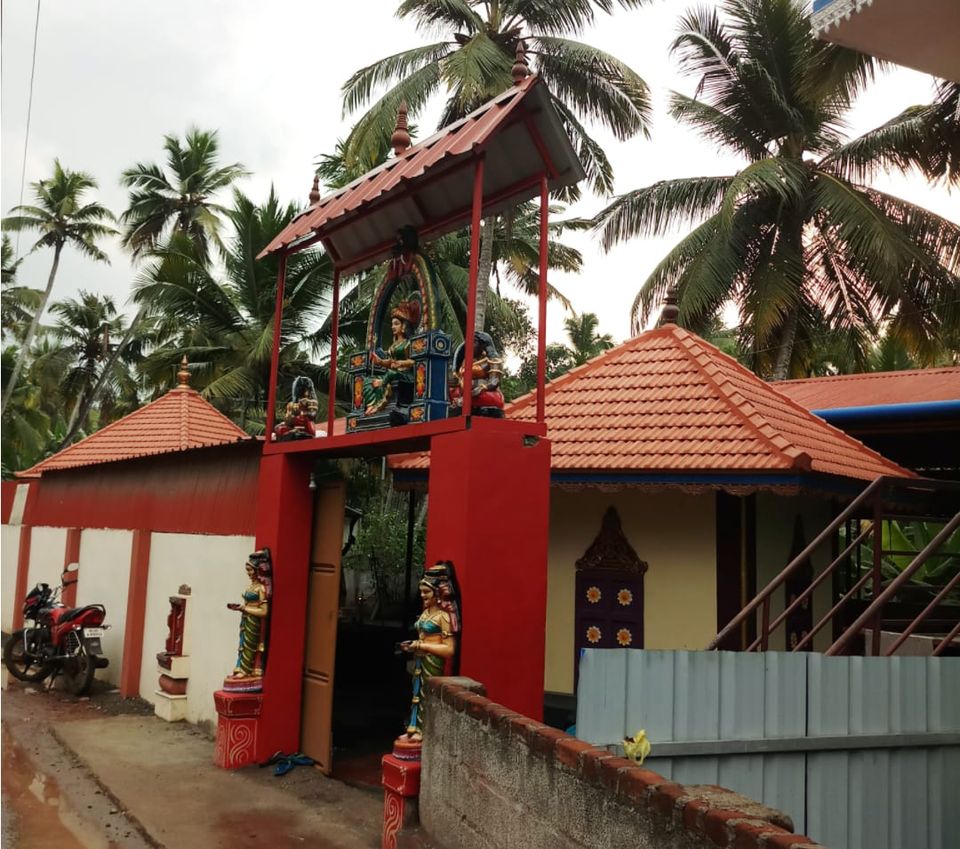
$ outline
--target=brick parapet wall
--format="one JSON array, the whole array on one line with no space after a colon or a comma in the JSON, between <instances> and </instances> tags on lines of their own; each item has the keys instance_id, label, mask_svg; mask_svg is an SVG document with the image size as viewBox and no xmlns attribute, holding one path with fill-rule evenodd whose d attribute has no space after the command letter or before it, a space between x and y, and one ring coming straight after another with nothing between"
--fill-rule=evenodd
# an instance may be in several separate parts
<instances>
[{"instance_id":1,"label":"brick parapet wall","mask_svg":"<svg viewBox=\"0 0 960 849\"><path fill-rule=\"evenodd\" d=\"M427 683L420 814L428 844L451 849L587 849L628 846L638 849L822 849L810 839L783 828L782 814L717 786L682 786L636 764L485 699L480 686L462 679L434 678Z\"/></svg>"}]
</instances>

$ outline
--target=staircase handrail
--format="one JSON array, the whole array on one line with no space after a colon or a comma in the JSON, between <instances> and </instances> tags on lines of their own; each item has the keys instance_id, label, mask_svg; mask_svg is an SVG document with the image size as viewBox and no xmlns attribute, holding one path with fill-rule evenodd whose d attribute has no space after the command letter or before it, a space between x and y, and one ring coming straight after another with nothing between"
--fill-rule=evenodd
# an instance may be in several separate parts
<instances>
[{"instance_id":1,"label":"staircase handrail","mask_svg":"<svg viewBox=\"0 0 960 849\"><path fill-rule=\"evenodd\" d=\"M718 645L731 634L772 595L801 564L826 540L832 537L833 533L864 503L881 490L892 478L888 476L880 476L873 481L830 523L765 587L735 616L731 620L709 644L707 650L717 649Z\"/></svg>"},{"instance_id":2,"label":"staircase handrail","mask_svg":"<svg viewBox=\"0 0 960 849\"><path fill-rule=\"evenodd\" d=\"M838 655L870 619L878 615L884 605L913 575L953 532L960 524L960 513L959 511L923 549L900 574L889 583L885 589L874 598L866 609L828 649L824 655L831 656Z\"/></svg>"},{"instance_id":3,"label":"staircase handrail","mask_svg":"<svg viewBox=\"0 0 960 849\"><path fill-rule=\"evenodd\" d=\"M947 595L960 581L960 571L958 571L933 599L928 605L904 630L900 635L884 652L884 656L890 656L905 642L907 638L913 634L918 626L934 611L939 604Z\"/></svg>"}]
</instances>

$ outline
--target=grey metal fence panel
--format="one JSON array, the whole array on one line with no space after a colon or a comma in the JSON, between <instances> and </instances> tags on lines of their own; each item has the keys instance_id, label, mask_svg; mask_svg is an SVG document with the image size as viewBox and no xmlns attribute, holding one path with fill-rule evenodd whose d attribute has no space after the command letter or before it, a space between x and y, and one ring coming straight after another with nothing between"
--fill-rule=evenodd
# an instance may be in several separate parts
<instances>
[{"instance_id":1,"label":"grey metal fence panel","mask_svg":"<svg viewBox=\"0 0 960 849\"><path fill-rule=\"evenodd\" d=\"M644 727L654 748L646 765L667 777L685 784L717 783L790 813L796 828L834 849L958 849L960 839L960 658L891 658L827 657L813 653L745 653L621 650L587 650L582 658L578 699L578 736L597 744L615 744Z\"/></svg>"}]
</instances>

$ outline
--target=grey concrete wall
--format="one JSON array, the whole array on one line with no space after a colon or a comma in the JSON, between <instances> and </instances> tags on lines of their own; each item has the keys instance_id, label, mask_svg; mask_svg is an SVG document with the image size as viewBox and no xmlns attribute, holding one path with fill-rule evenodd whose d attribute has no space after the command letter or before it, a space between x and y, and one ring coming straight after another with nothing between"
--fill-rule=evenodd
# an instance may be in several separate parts
<instances>
[{"instance_id":1,"label":"grey concrete wall","mask_svg":"<svg viewBox=\"0 0 960 849\"><path fill-rule=\"evenodd\" d=\"M421 824L431 844L454 849L607 849L704 849L728 846L780 849L814 844L773 823L790 824L779 813L718 787L684 787L619 757L493 703L449 679L433 679L427 688L420 802Z\"/></svg>"}]
</instances>

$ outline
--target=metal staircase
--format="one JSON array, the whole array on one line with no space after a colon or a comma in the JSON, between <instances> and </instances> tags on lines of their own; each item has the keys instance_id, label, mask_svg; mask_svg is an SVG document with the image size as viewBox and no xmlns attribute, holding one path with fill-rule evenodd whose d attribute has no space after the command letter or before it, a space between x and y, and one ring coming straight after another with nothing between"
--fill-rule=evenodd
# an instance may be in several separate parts
<instances>
[{"instance_id":1,"label":"metal staircase","mask_svg":"<svg viewBox=\"0 0 960 849\"><path fill-rule=\"evenodd\" d=\"M791 650L807 650L816 635L830 624L835 638L824 654L833 655L856 653L865 628L870 630L870 654L881 655L881 622L892 600L910 586L910 581L929 559L940 556L938 550L960 526L960 481L880 477L872 482L721 630L707 648L716 649L744 623L759 618L757 638L747 646L746 651L767 651L772 634L802 605L823 582L844 573L851 579L831 608ZM893 520L927 521L944 524L942 528L895 577L885 581L882 569L884 551L882 535L883 522ZM890 656L936 613L939 621L946 615L947 634L934 646L933 655L942 655L960 633L960 606L945 606L941 604L960 582L959 570L923 609L904 625L898 637L882 653ZM844 540L850 540L828 566L813 576L811 581L771 622L771 602L775 594L802 566L817 549L840 538L842 528ZM872 561L867 569L850 569L854 562L860 567L860 547L872 542ZM869 602L862 601L868 592Z\"/></svg>"}]
</instances>

